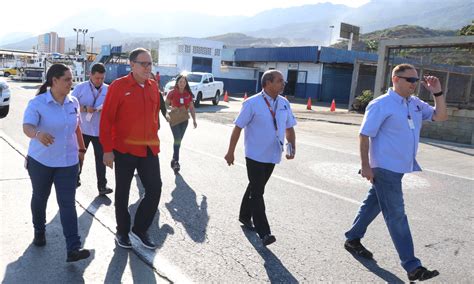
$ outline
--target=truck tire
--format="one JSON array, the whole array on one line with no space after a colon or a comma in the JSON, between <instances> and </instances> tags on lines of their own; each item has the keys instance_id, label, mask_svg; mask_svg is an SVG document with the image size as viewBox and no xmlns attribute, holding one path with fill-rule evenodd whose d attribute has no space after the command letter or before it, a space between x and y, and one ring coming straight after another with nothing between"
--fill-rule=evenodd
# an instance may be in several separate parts
<instances>
[{"instance_id":1,"label":"truck tire","mask_svg":"<svg viewBox=\"0 0 474 284\"><path fill-rule=\"evenodd\" d=\"M11 74L9 72L5 72L4 75L4 77L9 77Z\"/></svg>"},{"instance_id":2,"label":"truck tire","mask_svg":"<svg viewBox=\"0 0 474 284\"><path fill-rule=\"evenodd\" d=\"M200 106L200 105L202 98L202 94L203 93L199 92L194 103L194 106L197 108L201 107Z\"/></svg>"},{"instance_id":3,"label":"truck tire","mask_svg":"<svg viewBox=\"0 0 474 284\"><path fill-rule=\"evenodd\" d=\"M220 100L220 90L217 90L214 98L212 101L213 105L218 105L218 104Z\"/></svg>"}]
</instances>

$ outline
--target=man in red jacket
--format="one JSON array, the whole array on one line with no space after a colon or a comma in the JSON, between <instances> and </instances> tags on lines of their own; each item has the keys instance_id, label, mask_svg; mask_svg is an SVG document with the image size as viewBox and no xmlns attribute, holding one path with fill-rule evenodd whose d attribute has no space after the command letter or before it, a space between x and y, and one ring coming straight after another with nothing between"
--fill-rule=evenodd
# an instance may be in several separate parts
<instances>
[{"instance_id":1,"label":"man in red jacket","mask_svg":"<svg viewBox=\"0 0 474 284\"><path fill-rule=\"evenodd\" d=\"M128 75L117 79L110 84L104 104L100 124L100 131L99 136L104 152L103 160L105 165L112 168L115 162L115 179L116 183L115 198L115 207L117 230L115 239L117 244L124 248L132 248L129 236L136 238L142 245L150 249L155 249L156 245L148 236L147 231L153 220L156 212L161 194L162 183L161 179L158 154L159 150L159 139L157 134L159 126L160 94L156 83L149 79L152 67L151 54L145 49L139 48L132 51L129 56L131 71ZM145 190L145 195L138 206L132 229L130 216L128 209L130 185L136 169Z\"/></svg>"}]
</instances>

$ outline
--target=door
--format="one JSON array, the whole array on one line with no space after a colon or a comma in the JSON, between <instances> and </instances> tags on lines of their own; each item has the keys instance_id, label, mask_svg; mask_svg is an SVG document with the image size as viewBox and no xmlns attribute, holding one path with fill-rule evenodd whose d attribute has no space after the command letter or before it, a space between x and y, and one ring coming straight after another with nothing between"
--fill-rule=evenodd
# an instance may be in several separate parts
<instances>
[{"instance_id":1,"label":"door","mask_svg":"<svg viewBox=\"0 0 474 284\"><path fill-rule=\"evenodd\" d=\"M295 96L296 92L296 87L298 76L298 71L296 70L288 70L287 78L287 82L283 93L284 95Z\"/></svg>"},{"instance_id":2,"label":"door","mask_svg":"<svg viewBox=\"0 0 474 284\"><path fill-rule=\"evenodd\" d=\"M322 88L321 101L326 102L330 102L334 99L338 103L342 103L347 104L349 101L350 92L352 77L352 66L338 66L324 65L323 69L322 84Z\"/></svg>"},{"instance_id":3,"label":"door","mask_svg":"<svg viewBox=\"0 0 474 284\"><path fill-rule=\"evenodd\" d=\"M201 72L212 73L212 58L197 57L193 56L192 61L192 72Z\"/></svg>"}]
</instances>

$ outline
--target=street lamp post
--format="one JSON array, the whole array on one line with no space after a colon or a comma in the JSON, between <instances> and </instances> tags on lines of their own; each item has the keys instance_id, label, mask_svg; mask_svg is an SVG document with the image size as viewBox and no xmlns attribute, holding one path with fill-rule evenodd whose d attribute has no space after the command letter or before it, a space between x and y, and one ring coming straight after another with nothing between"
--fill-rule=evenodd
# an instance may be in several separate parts
<instances>
[{"instance_id":1,"label":"street lamp post","mask_svg":"<svg viewBox=\"0 0 474 284\"><path fill-rule=\"evenodd\" d=\"M85 54L86 57L87 55L87 50L85 44L85 35L87 34L88 30L89 29L82 29L83 37L83 47ZM82 52L81 53L82 55Z\"/></svg>"},{"instance_id":2,"label":"street lamp post","mask_svg":"<svg viewBox=\"0 0 474 284\"><path fill-rule=\"evenodd\" d=\"M331 44L332 40L332 32L334 28L334 25L331 25L329 26L330 30L330 34L328 48Z\"/></svg>"},{"instance_id":3,"label":"street lamp post","mask_svg":"<svg viewBox=\"0 0 474 284\"><path fill-rule=\"evenodd\" d=\"M77 36L76 37L76 45L75 54L78 55L78 47L79 49L78 36L81 31L82 33L82 29L73 28L74 32L76 32Z\"/></svg>"},{"instance_id":4,"label":"street lamp post","mask_svg":"<svg viewBox=\"0 0 474 284\"><path fill-rule=\"evenodd\" d=\"M92 36L90 37L91 41L91 56L93 53L93 43L94 37Z\"/></svg>"}]
</instances>

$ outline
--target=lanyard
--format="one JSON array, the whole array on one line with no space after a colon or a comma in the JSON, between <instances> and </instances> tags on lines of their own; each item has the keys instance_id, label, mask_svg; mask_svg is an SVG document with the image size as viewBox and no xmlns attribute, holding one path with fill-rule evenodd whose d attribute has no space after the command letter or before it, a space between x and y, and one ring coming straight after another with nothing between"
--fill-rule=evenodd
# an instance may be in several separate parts
<instances>
[{"instance_id":1,"label":"lanyard","mask_svg":"<svg viewBox=\"0 0 474 284\"><path fill-rule=\"evenodd\" d=\"M93 107L95 107L96 100L97 100L102 90L103 84L101 86L97 91L97 95L95 95L94 91L95 87L93 87L93 85L89 80L89 86L91 90L92 96L93 94L94 100L92 106Z\"/></svg>"},{"instance_id":2,"label":"lanyard","mask_svg":"<svg viewBox=\"0 0 474 284\"><path fill-rule=\"evenodd\" d=\"M271 114L273 120L274 128L275 126L275 131L278 131L278 127L277 124L275 111L271 108L270 104L266 97L262 94L263 98L265 101ZM275 106L277 105L277 101L275 99Z\"/></svg>"}]
</instances>

